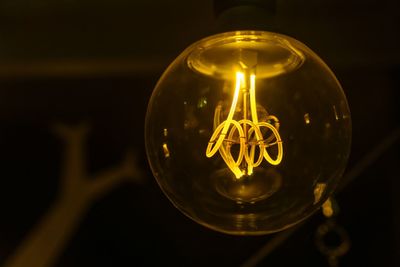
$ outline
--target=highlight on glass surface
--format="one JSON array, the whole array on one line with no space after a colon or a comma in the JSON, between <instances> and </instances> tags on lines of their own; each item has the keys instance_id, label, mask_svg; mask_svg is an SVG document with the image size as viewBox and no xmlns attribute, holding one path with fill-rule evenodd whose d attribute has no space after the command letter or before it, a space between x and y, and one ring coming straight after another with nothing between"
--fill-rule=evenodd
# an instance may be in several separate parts
<instances>
[{"instance_id":1,"label":"highlight on glass surface","mask_svg":"<svg viewBox=\"0 0 400 267\"><path fill-rule=\"evenodd\" d=\"M218 34L196 42L181 53L162 75L152 94L147 111L145 129L146 149L153 174L164 193L178 209L197 222L212 229L226 233L244 235L266 234L282 230L301 221L317 210L333 191L344 170L350 150L351 132L350 114L345 95L334 75L322 60L306 46L293 38L279 34L261 31L238 31Z\"/></svg>"}]
</instances>

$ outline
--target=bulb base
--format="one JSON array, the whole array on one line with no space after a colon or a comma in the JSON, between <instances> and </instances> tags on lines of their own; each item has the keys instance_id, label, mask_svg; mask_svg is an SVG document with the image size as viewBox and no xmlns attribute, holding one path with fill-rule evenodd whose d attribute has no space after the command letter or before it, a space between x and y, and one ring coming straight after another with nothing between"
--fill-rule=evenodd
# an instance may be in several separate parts
<instances>
[{"instance_id":1,"label":"bulb base","mask_svg":"<svg viewBox=\"0 0 400 267\"><path fill-rule=\"evenodd\" d=\"M257 31L238 31L232 34L232 32L223 34L208 40L206 39L202 45L195 48L189 55L187 59L188 66L196 72L219 79L231 80L239 69L238 63L243 61L243 58L248 58L249 54L255 55L257 70L257 78L269 78L293 71L300 67L303 63L305 59L303 53L290 44L287 40L280 36Z\"/></svg>"}]
</instances>

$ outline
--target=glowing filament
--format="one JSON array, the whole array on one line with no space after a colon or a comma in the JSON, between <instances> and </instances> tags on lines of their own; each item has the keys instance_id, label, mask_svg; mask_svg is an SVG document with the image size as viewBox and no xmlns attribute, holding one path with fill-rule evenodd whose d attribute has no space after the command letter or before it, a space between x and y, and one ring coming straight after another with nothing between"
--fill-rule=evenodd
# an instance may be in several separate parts
<instances>
[{"instance_id":1,"label":"glowing filament","mask_svg":"<svg viewBox=\"0 0 400 267\"><path fill-rule=\"evenodd\" d=\"M267 117L267 121L274 121L274 126L271 123L258 121L255 91L255 83L256 75L250 74L250 90L242 93L244 101L243 108L243 119L237 121L233 119L239 97L240 89L245 88L245 75L241 72L236 72L236 78L235 89L231 107L226 120L220 123L220 117L222 106L218 105L215 111L214 118L214 132L211 137L206 150L206 157L212 157L218 151L229 168L238 179L245 174L251 175L254 168L260 165L264 158L269 163L273 165L277 165L282 161L283 152L282 141L278 131L279 127L279 122L276 116L270 115ZM276 160L272 158L266 148L277 145L277 153ZM235 161L231 151L232 144L239 144L239 152ZM247 99L249 93L251 120L247 119ZM263 127L267 128L267 133L271 134L265 139L261 130ZM258 157L254 159L257 145L259 149Z\"/></svg>"}]
</instances>

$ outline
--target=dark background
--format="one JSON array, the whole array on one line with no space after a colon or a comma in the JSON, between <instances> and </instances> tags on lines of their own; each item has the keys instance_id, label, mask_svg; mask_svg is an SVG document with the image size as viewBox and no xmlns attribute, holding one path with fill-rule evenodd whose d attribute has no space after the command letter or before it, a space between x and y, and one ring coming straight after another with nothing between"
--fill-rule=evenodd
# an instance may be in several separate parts
<instances>
[{"instance_id":1,"label":"dark background","mask_svg":"<svg viewBox=\"0 0 400 267\"><path fill-rule=\"evenodd\" d=\"M300 226L283 234L255 237L228 236L203 228L185 217L164 197L151 175L144 151L143 125L147 102L158 78L171 61L189 44L217 31L218 27L211 0L134 1L130 0L97 1L91 0L63 0L55 1L1 0L0 5L0 261L1 266L46 212L57 197L63 149L63 143L50 130L55 123L76 124L86 121L91 128L87 143L88 172L93 173L120 162L127 151L133 151L144 180L140 183L124 183L93 204L66 245L54 266L240 266L268 244L269 252L260 257L257 266L328 266L326 259L316 248L314 238L317 227L326 220L318 213ZM399 153L400 95L400 6L396 0L347 1L343 0L279 0L276 7L276 23L281 31L301 41L313 49L333 70L341 83L348 98L353 120L353 144L345 182L335 197L341 209L336 221L348 232L352 248L339 262L339 266L400 266L400 210L398 205L400 197Z\"/></svg>"}]
</instances>

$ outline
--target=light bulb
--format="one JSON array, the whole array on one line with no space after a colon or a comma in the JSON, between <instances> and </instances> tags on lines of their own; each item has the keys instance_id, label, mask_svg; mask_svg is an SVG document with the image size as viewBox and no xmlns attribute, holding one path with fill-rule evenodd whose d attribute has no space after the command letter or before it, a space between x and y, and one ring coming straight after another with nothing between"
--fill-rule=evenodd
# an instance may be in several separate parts
<instances>
[{"instance_id":1,"label":"light bulb","mask_svg":"<svg viewBox=\"0 0 400 267\"><path fill-rule=\"evenodd\" d=\"M351 130L350 113L345 96L335 76L319 57L303 44L287 36L263 31L241 31L218 34L196 42L181 53L162 75L153 92L148 107L145 129L146 149L153 174L163 191L176 207L193 220L214 230L232 234L264 234L278 231L300 222L320 207L334 189L344 170L350 150Z\"/></svg>"}]
</instances>

